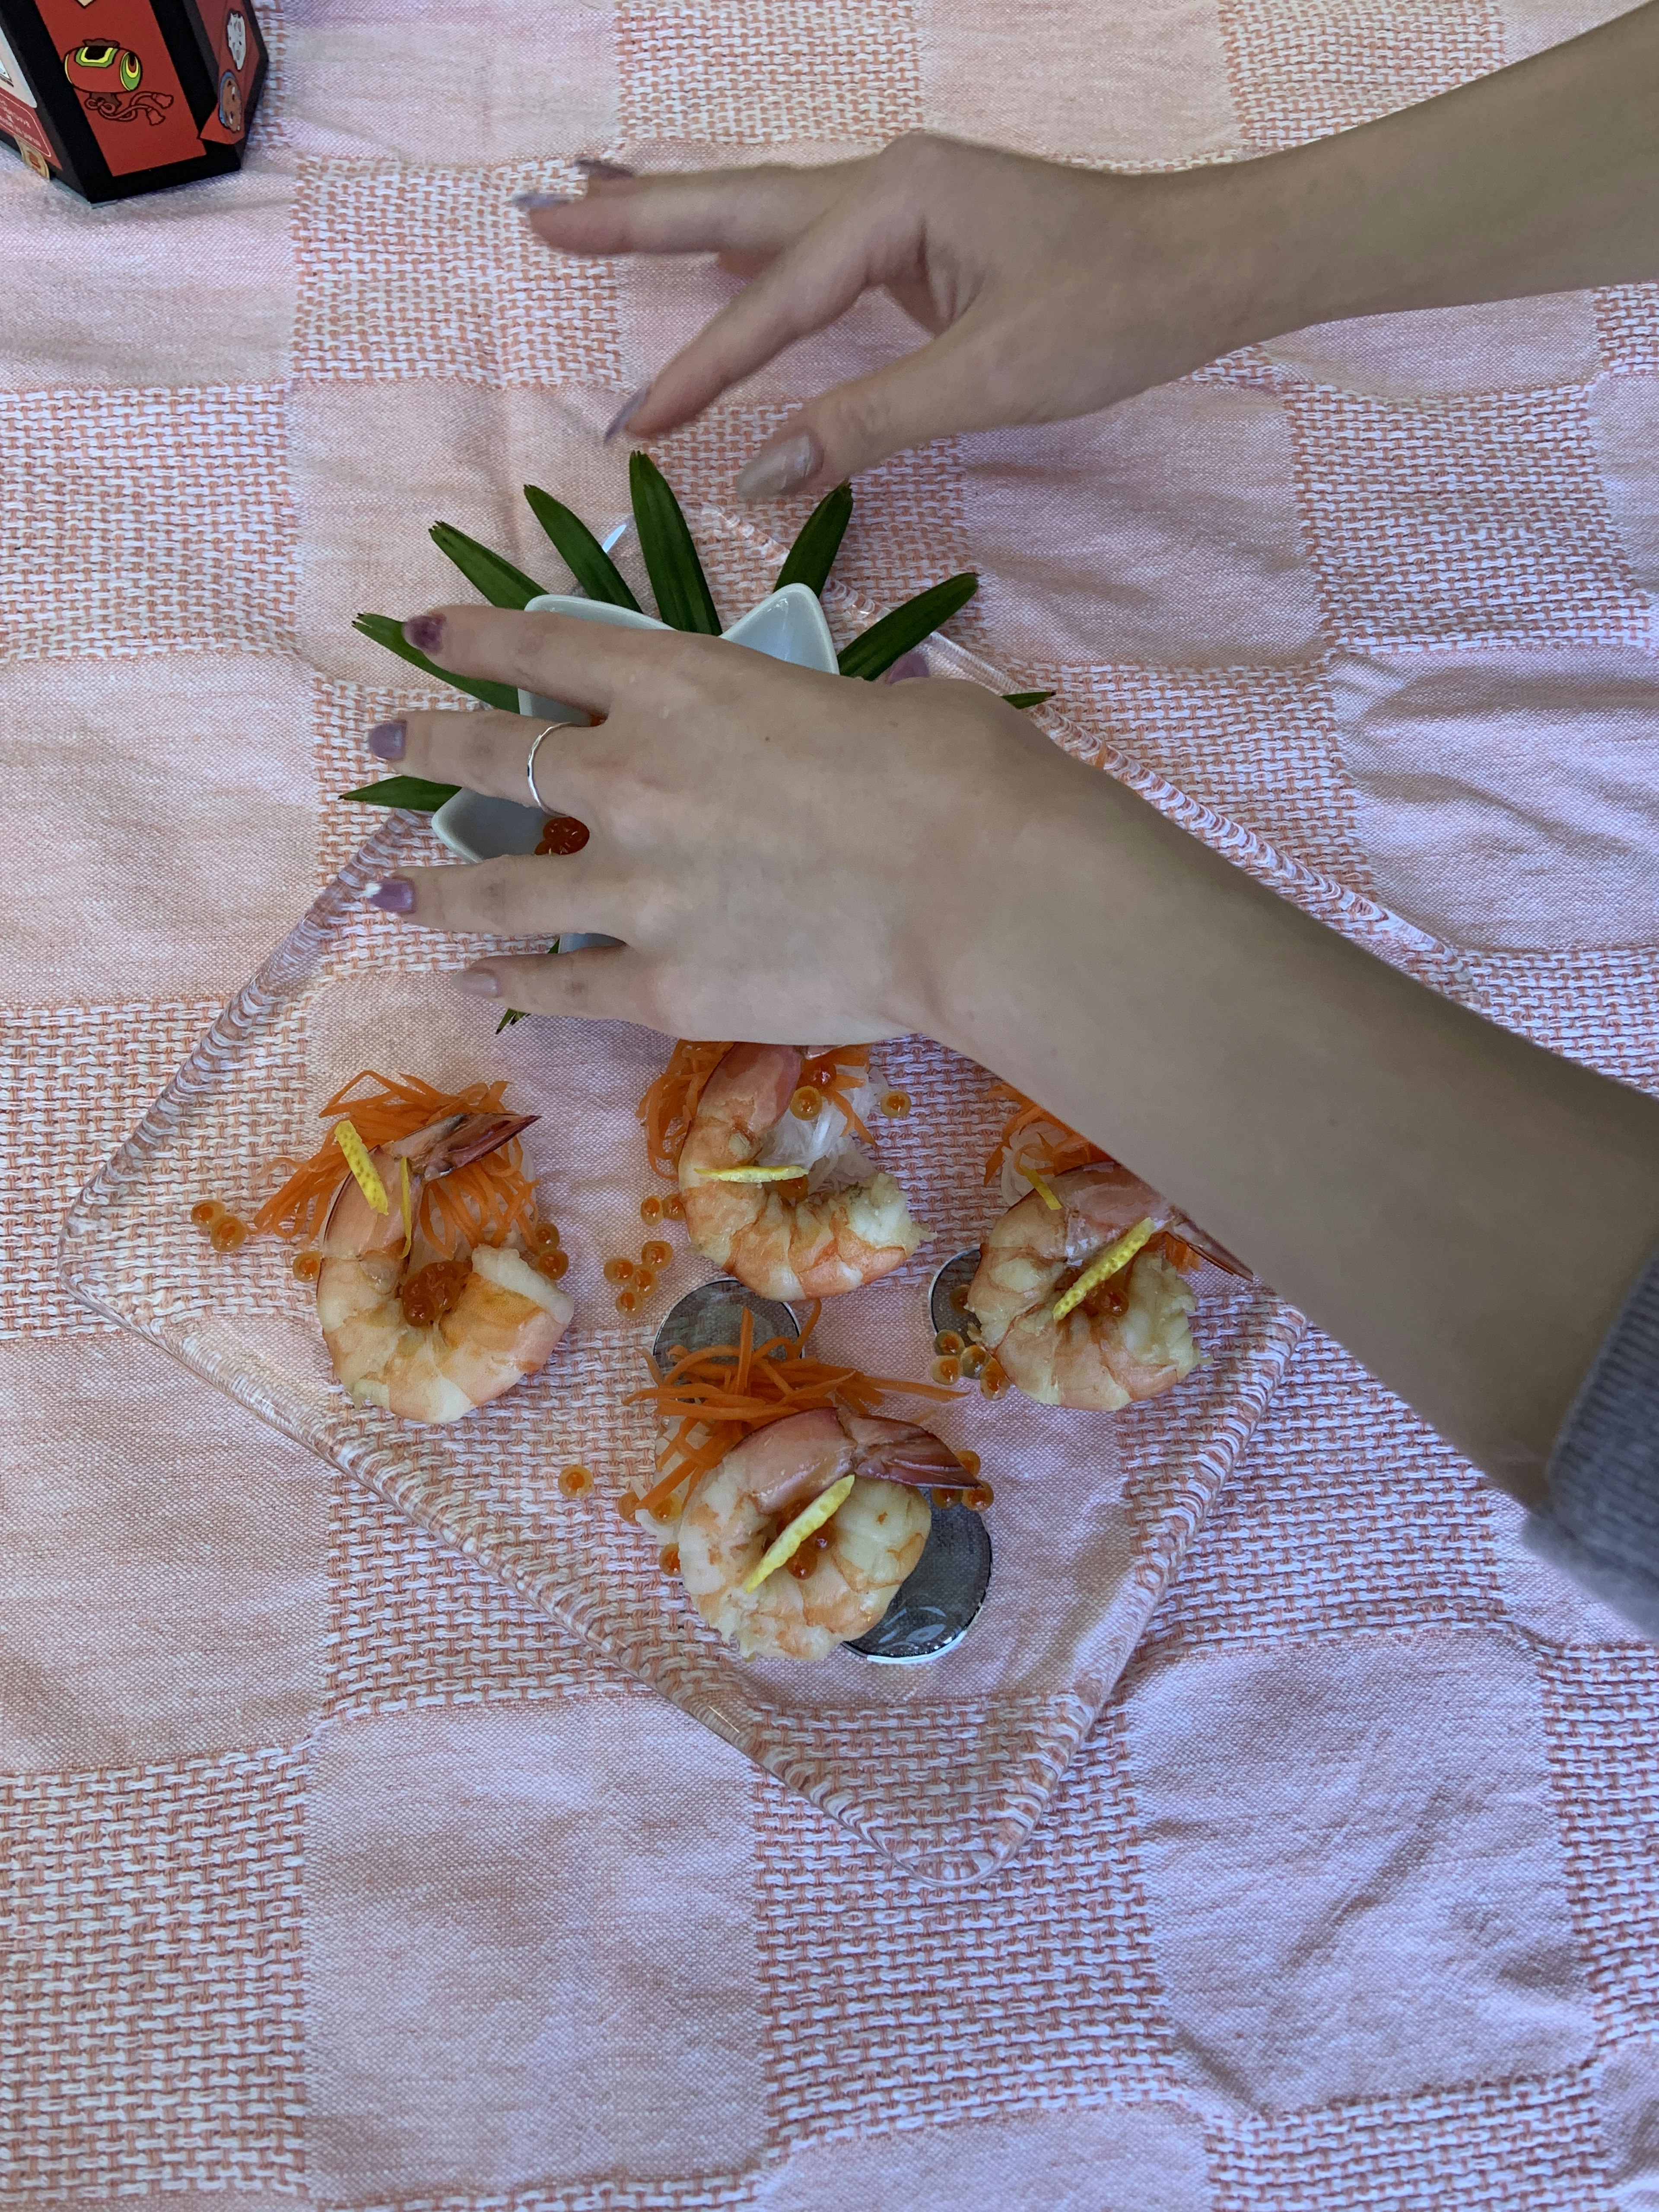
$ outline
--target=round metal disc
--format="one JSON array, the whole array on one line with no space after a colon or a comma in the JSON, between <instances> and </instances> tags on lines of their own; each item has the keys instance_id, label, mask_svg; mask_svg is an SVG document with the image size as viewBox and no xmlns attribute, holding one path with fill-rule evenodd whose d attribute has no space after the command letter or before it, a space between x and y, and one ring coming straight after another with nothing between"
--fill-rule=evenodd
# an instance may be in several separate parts
<instances>
[{"instance_id":1,"label":"round metal disc","mask_svg":"<svg viewBox=\"0 0 1659 2212\"><path fill-rule=\"evenodd\" d=\"M921 1663L938 1658L963 1639L983 1604L992 1573L992 1547L982 1516L963 1506L933 1510L928 1539L918 1565L896 1594L881 1621L866 1636L844 1646L848 1650L877 1663Z\"/></svg>"},{"instance_id":2,"label":"round metal disc","mask_svg":"<svg viewBox=\"0 0 1659 2212\"><path fill-rule=\"evenodd\" d=\"M676 1303L664 1319L653 1344L653 1355L660 1370L672 1366L671 1346L696 1351L738 1343L744 1308L753 1313L757 1343L775 1336L799 1337L799 1326L791 1309L782 1303L762 1297L732 1279L720 1278L693 1289Z\"/></svg>"},{"instance_id":3,"label":"round metal disc","mask_svg":"<svg viewBox=\"0 0 1659 2212\"><path fill-rule=\"evenodd\" d=\"M977 1245L946 1261L935 1274L929 1291L929 1312L933 1332L954 1331L968 1341L979 1341L979 1325L974 1315L958 1302L957 1293L965 1291L977 1273L982 1254Z\"/></svg>"}]
</instances>

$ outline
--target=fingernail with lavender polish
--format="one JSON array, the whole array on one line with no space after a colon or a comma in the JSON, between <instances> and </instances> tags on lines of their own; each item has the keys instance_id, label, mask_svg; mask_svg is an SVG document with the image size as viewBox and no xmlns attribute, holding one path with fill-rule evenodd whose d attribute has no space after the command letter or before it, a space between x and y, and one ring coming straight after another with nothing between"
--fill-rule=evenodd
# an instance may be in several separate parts
<instances>
[{"instance_id":1,"label":"fingernail with lavender polish","mask_svg":"<svg viewBox=\"0 0 1659 2212\"><path fill-rule=\"evenodd\" d=\"M455 988L466 994L493 999L501 996L501 987L499 978L489 969L479 969L463 971L453 977Z\"/></svg>"},{"instance_id":2,"label":"fingernail with lavender polish","mask_svg":"<svg viewBox=\"0 0 1659 2212\"><path fill-rule=\"evenodd\" d=\"M368 733L367 743L370 752L383 762L396 762L404 758L406 747L406 725L402 719L386 721L374 726Z\"/></svg>"},{"instance_id":3,"label":"fingernail with lavender polish","mask_svg":"<svg viewBox=\"0 0 1659 2212\"><path fill-rule=\"evenodd\" d=\"M800 432L781 444L756 456L738 475L734 487L738 495L751 501L777 497L811 477L823 464L823 450L817 438L810 432Z\"/></svg>"},{"instance_id":4,"label":"fingernail with lavender polish","mask_svg":"<svg viewBox=\"0 0 1659 2212\"><path fill-rule=\"evenodd\" d=\"M605 182L632 179L636 173L628 167L595 157L578 157L572 165L582 172L590 182Z\"/></svg>"},{"instance_id":5,"label":"fingernail with lavender polish","mask_svg":"<svg viewBox=\"0 0 1659 2212\"><path fill-rule=\"evenodd\" d=\"M627 426L649 394L652 386L648 383L630 394L611 420L603 434L602 443L608 444L626 429Z\"/></svg>"},{"instance_id":6,"label":"fingernail with lavender polish","mask_svg":"<svg viewBox=\"0 0 1659 2212\"><path fill-rule=\"evenodd\" d=\"M511 203L515 209L526 214L568 206L576 204L571 195L550 191L531 191L514 195Z\"/></svg>"},{"instance_id":7,"label":"fingernail with lavender polish","mask_svg":"<svg viewBox=\"0 0 1659 2212\"><path fill-rule=\"evenodd\" d=\"M363 895L368 903L384 912L405 915L413 911L416 901L415 887L407 880L396 877L367 885Z\"/></svg>"},{"instance_id":8,"label":"fingernail with lavender polish","mask_svg":"<svg viewBox=\"0 0 1659 2212\"><path fill-rule=\"evenodd\" d=\"M436 653L442 641L444 622L441 616L428 614L411 618L402 624L402 633L405 641L429 656Z\"/></svg>"}]
</instances>

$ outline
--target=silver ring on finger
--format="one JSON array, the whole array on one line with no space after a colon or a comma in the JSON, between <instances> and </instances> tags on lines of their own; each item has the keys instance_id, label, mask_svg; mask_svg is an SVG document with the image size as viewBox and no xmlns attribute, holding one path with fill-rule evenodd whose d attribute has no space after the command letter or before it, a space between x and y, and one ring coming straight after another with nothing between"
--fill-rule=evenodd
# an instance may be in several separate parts
<instances>
[{"instance_id":1,"label":"silver ring on finger","mask_svg":"<svg viewBox=\"0 0 1659 2212\"><path fill-rule=\"evenodd\" d=\"M541 799L537 786L535 771L538 754L544 741L560 725L550 724L543 727L533 738L529 748L526 771L532 805L544 815L550 811Z\"/></svg>"}]
</instances>

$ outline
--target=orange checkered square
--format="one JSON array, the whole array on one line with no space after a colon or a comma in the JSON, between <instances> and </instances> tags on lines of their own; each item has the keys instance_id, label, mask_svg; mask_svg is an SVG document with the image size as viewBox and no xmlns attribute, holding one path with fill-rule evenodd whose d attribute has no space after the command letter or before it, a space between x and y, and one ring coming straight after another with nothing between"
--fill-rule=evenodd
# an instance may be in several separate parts
<instances>
[{"instance_id":1,"label":"orange checkered square","mask_svg":"<svg viewBox=\"0 0 1659 2212\"><path fill-rule=\"evenodd\" d=\"M1300 1345L1241 1466L1195 1540L1181 1580L1156 1614L1149 1634L1157 1641L1188 1648L1238 1638L1337 1637L1435 1619L1497 1618L1501 1609L1486 1497L1478 1474L1331 1340L1311 1329Z\"/></svg>"},{"instance_id":2,"label":"orange checkered square","mask_svg":"<svg viewBox=\"0 0 1659 2212\"><path fill-rule=\"evenodd\" d=\"M617 19L622 137L744 145L809 141L884 141L920 126L922 119L915 0L891 0L878 9L852 0L651 0L619 8Z\"/></svg>"},{"instance_id":3,"label":"orange checkered square","mask_svg":"<svg viewBox=\"0 0 1659 2212\"><path fill-rule=\"evenodd\" d=\"M213 1001L176 1004L30 1009L0 1012L0 1188L7 1191L0 1269L0 1336L85 1334L109 1328L65 1289L58 1273L58 1244L61 1218L72 1199L129 1133L220 1010Z\"/></svg>"},{"instance_id":4,"label":"orange checkered square","mask_svg":"<svg viewBox=\"0 0 1659 2212\"><path fill-rule=\"evenodd\" d=\"M385 381L413 377L453 378L488 386L581 383L615 386L620 376L615 274L610 263L551 254L511 204L514 194L529 189L574 189L575 171L527 162L483 168L422 168L315 160L301 163L295 220L299 281L294 359L295 374L307 378Z\"/></svg>"},{"instance_id":5,"label":"orange checkered square","mask_svg":"<svg viewBox=\"0 0 1659 2212\"><path fill-rule=\"evenodd\" d=\"M1576 2075L1387 2100L1212 2127L1210 2148L1214 2212L1613 2212L1607 2156L1588 2082Z\"/></svg>"},{"instance_id":6,"label":"orange checkered square","mask_svg":"<svg viewBox=\"0 0 1659 2212\"><path fill-rule=\"evenodd\" d=\"M1659 947L1568 949L1556 951L1467 956L1462 997L1492 1018L1551 1049L1636 1087L1659 1093Z\"/></svg>"},{"instance_id":7,"label":"orange checkered square","mask_svg":"<svg viewBox=\"0 0 1659 2212\"><path fill-rule=\"evenodd\" d=\"M1249 150L1264 153L1327 136L1425 100L1503 65L1505 57L1502 18L1493 0L1221 0L1222 23L1234 100Z\"/></svg>"},{"instance_id":8,"label":"orange checkered square","mask_svg":"<svg viewBox=\"0 0 1659 2212\"><path fill-rule=\"evenodd\" d=\"M293 643L295 579L282 387L251 385L218 389L104 392L66 389L0 394L0 653L56 655L240 648L281 652Z\"/></svg>"},{"instance_id":9,"label":"orange checkered square","mask_svg":"<svg viewBox=\"0 0 1659 2212\"><path fill-rule=\"evenodd\" d=\"M0 1778L0 2189L36 2197L74 2191L104 2196L149 2189L297 2187L304 2104L300 1940L304 1753L270 1749L134 1771Z\"/></svg>"},{"instance_id":10,"label":"orange checkered square","mask_svg":"<svg viewBox=\"0 0 1659 2212\"><path fill-rule=\"evenodd\" d=\"M786 2141L944 2122L1032 2105L1081 2101L1109 2070L1119 2094L1150 2094L1175 2086L1173 2044L1161 2011L1150 1916L1139 1866L1135 1809L1125 1768L1120 1716L1109 1711L1078 1757L1053 1811L1011 1866L946 1903L919 1893L793 1796L771 1782L762 1784L758 1901L777 2124ZM940 1973L940 1915L951 1929L950 1972Z\"/></svg>"},{"instance_id":11,"label":"orange checkered square","mask_svg":"<svg viewBox=\"0 0 1659 2212\"><path fill-rule=\"evenodd\" d=\"M1602 289L1595 295L1597 331L1602 359L1608 369L1617 373L1652 373L1659 369L1659 283L1644 283Z\"/></svg>"},{"instance_id":12,"label":"orange checkered square","mask_svg":"<svg viewBox=\"0 0 1659 2212\"><path fill-rule=\"evenodd\" d=\"M1305 521L1332 639L1356 649L1517 641L1642 643L1649 635L1651 617L1615 530L1591 439L1584 392L1577 387L1403 405L1319 386L1288 392Z\"/></svg>"},{"instance_id":13,"label":"orange checkered square","mask_svg":"<svg viewBox=\"0 0 1659 2212\"><path fill-rule=\"evenodd\" d=\"M1021 671L1032 688L1054 688L1058 708L1097 743L1104 743L1163 776L1183 793L1262 838L1278 853L1364 892L1370 886L1370 870L1357 832L1355 790L1341 759L1326 669L1184 669L1124 663L1086 667L1038 663Z\"/></svg>"}]
</instances>

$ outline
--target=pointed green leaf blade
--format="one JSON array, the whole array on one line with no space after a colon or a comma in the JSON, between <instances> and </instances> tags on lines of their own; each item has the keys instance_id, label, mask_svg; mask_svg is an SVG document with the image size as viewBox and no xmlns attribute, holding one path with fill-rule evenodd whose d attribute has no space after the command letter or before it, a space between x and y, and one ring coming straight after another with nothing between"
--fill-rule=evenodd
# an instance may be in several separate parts
<instances>
[{"instance_id":1,"label":"pointed green leaf blade","mask_svg":"<svg viewBox=\"0 0 1659 2212\"><path fill-rule=\"evenodd\" d=\"M568 507L538 486L526 485L523 491L536 519L587 597L641 612L638 601L613 562L586 525Z\"/></svg>"},{"instance_id":2,"label":"pointed green leaf blade","mask_svg":"<svg viewBox=\"0 0 1659 2212\"><path fill-rule=\"evenodd\" d=\"M1042 704L1054 696L1054 691L1051 689L1026 691L1001 695L1006 703L1020 709L1028 709Z\"/></svg>"},{"instance_id":3,"label":"pointed green leaf blade","mask_svg":"<svg viewBox=\"0 0 1659 2212\"><path fill-rule=\"evenodd\" d=\"M404 775L337 795L343 800L430 813L441 807L460 787Z\"/></svg>"},{"instance_id":4,"label":"pointed green leaf blade","mask_svg":"<svg viewBox=\"0 0 1659 2212\"><path fill-rule=\"evenodd\" d=\"M978 574L968 571L933 586L880 618L840 652L837 663L843 676L875 681L906 653L920 644L963 607L977 590Z\"/></svg>"},{"instance_id":5,"label":"pointed green leaf blade","mask_svg":"<svg viewBox=\"0 0 1659 2212\"><path fill-rule=\"evenodd\" d=\"M516 689L484 679L462 676L440 667L404 639L400 623L394 618L371 613L361 613L353 623L354 629L428 674L507 713L518 713L518 696Z\"/></svg>"},{"instance_id":6,"label":"pointed green leaf blade","mask_svg":"<svg viewBox=\"0 0 1659 2212\"><path fill-rule=\"evenodd\" d=\"M796 583L804 583L817 593L822 593L853 514L854 499L850 483L844 482L832 489L814 508L795 539L775 582L775 590Z\"/></svg>"},{"instance_id":7,"label":"pointed green leaf blade","mask_svg":"<svg viewBox=\"0 0 1659 2212\"><path fill-rule=\"evenodd\" d=\"M531 599L543 595L546 590L501 556L452 526L441 522L432 526L429 534L435 544L493 606L521 611Z\"/></svg>"},{"instance_id":8,"label":"pointed green leaf blade","mask_svg":"<svg viewBox=\"0 0 1659 2212\"><path fill-rule=\"evenodd\" d=\"M630 490L641 551L657 600L659 618L676 629L714 635L720 635L721 623L680 505L665 479L647 454L637 449L629 457Z\"/></svg>"}]
</instances>

